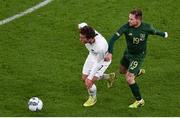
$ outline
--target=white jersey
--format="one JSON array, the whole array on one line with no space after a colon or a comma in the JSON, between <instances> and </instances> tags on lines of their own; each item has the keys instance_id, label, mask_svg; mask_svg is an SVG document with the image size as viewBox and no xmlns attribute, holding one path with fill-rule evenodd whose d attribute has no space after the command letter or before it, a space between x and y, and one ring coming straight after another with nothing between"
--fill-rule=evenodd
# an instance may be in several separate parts
<instances>
[{"instance_id":1,"label":"white jersey","mask_svg":"<svg viewBox=\"0 0 180 118\"><path fill-rule=\"evenodd\" d=\"M101 77L110 64L112 62L110 61L108 62L104 61L104 58L108 50L108 44L106 40L101 34L96 31L94 32L98 35L95 36L95 42L92 44L88 44L90 43L85 44L85 45L89 52L89 54L87 58L83 67L83 74L88 75L88 79L92 80L94 76L99 77Z\"/></svg>"},{"instance_id":2,"label":"white jersey","mask_svg":"<svg viewBox=\"0 0 180 118\"><path fill-rule=\"evenodd\" d=\"M89 50L89 54L93 55L98 62L101 62L99 61L104 60L105 54L107 53L108 49L108 44L106 40L101 34L96 31L95 31L97 35L95 37L95 42L92 44L88 44L90 43L85 44L86 48Z\"/></svg>"}]
</instances>

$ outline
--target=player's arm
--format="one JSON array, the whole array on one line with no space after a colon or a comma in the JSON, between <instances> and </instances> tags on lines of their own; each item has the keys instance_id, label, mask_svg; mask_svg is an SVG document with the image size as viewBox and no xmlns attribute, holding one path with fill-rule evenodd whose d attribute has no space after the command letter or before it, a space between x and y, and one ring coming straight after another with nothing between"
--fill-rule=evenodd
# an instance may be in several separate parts
<instances>
[{"instance_id":1,"label":"player's arm","mask_svg":"<svg viewBox=\"0 0 180 118\"><path fill-rule=\"evenodd\" d=\"M168 33L166 32L162 32L156 29L152 26L150 26L148 32L149 30L149 34L154 35L158 35L162 37L167 38L168 37Z\"/></svg>"},{"instance_id":2,"label":"player's arm","mask_svg":"<svg viewBox=\"0 0 180 118\"><path fill-rule=\"evenodd\" d=\"M118 31L113 35L108 44L108 52L105 57L104 59L105 61L109 61L112 60L113 49L115 41L120 38L120 37L124 32L126 30L127 24L123 25L123 26L118 29L120 30L116 30Z\"/></svg>"},{"instance_id":3,"label":"player's arm","mask_svg":"<svg viewBox=\"0 0 180 118\"><path fill-rule=\"evenodd\" d=\"M113 54L113 49L115 41L120 38L121 34L122 35L124 31L124 27L123 25L120 29L119 27L119 31L118 29L117 32L113 35L108 44L109 44L108 51L109 53Z\"/></svg>"}]
</instances>

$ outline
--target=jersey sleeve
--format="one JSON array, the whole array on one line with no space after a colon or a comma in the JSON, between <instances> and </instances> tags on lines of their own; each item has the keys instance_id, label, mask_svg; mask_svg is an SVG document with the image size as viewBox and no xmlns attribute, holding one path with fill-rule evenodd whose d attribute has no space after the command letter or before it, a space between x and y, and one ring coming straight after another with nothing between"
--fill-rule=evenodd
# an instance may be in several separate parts
<instances>
[{"instance_id":1,"label":"jersey sleeve","mask_svg":"<svg viewBox=\"0 0 180 118\"><path fill-rule=\"evenodd\" d=\"M156 29L151 25L150 25L148 29L148 33L152 35L158 35L162 37L165 37L165 32L162 32Z\"/></svg>"},{"instance_id":2,"label":"jersey sleeve","mask_svg":"<svg viewBox=\"0 0 180 118\"><path fill-rule=\"evenodd\" d=\"M124 33L127 28L127 24L124 25L117 30L117 31L112 37L109 42L109 45L108 52L112 54L113 53L113 49L115 41L118 39L119 39L120 36Z\"/></svg>"}]
</instances>

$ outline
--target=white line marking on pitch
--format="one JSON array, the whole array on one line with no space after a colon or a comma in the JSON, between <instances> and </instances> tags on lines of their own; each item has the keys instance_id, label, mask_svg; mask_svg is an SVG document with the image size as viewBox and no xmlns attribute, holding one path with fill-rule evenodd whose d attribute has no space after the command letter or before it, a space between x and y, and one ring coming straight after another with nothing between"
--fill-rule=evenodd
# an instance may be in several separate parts
<instances>
[{"instance_id":1,"label":"white line marking on pitch","mask_svg":"<svg viewBox=\"0 0 180 118\"><path fill-rule=\"evenodd\" d=\"M48 4L54 0L46 0L42 2L41 2L38 4L26 10L15 15L0 21L0 25L2 25L10 22L25 15L34 11Z\"/></svg>"}]
</instances>

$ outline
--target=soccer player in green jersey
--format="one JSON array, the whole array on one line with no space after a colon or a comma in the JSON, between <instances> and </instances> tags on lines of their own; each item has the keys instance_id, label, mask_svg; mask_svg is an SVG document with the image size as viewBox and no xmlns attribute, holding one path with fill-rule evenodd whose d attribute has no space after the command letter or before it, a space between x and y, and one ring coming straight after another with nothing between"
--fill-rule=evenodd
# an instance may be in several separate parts
<instances>
[{"instance_id":1,"label":"soccer player in green jersey","mask_svg":"<svg viewBox=\"0 0 180 118\"><path fill-rule=\"evenodd\" d=\"M141 96L139 88L136 82L135 83L135 78L140 75L145 73L145 70L140 68L143 62L146 55L148 34L149 35L158 35L165 38L169 37L167 32L162 32L157 30L150 25L146 23L142 22L142 11L139 9L133 9L129 14L129 18L128 23L119 28L115 34L114 34L109 42L109 47L108 51L109 53L105 56L105 60L108 61L108 60L112 60L113 48L115 41L123 34L125 35L127 46L126 51L125 49L124 54L120 62L120 73L125 75L126 80L130 87L133 94L136 100L133 104L129 105L129 108L136 108L144 105L145 102Z\"/></svg>"}]
</instances>

